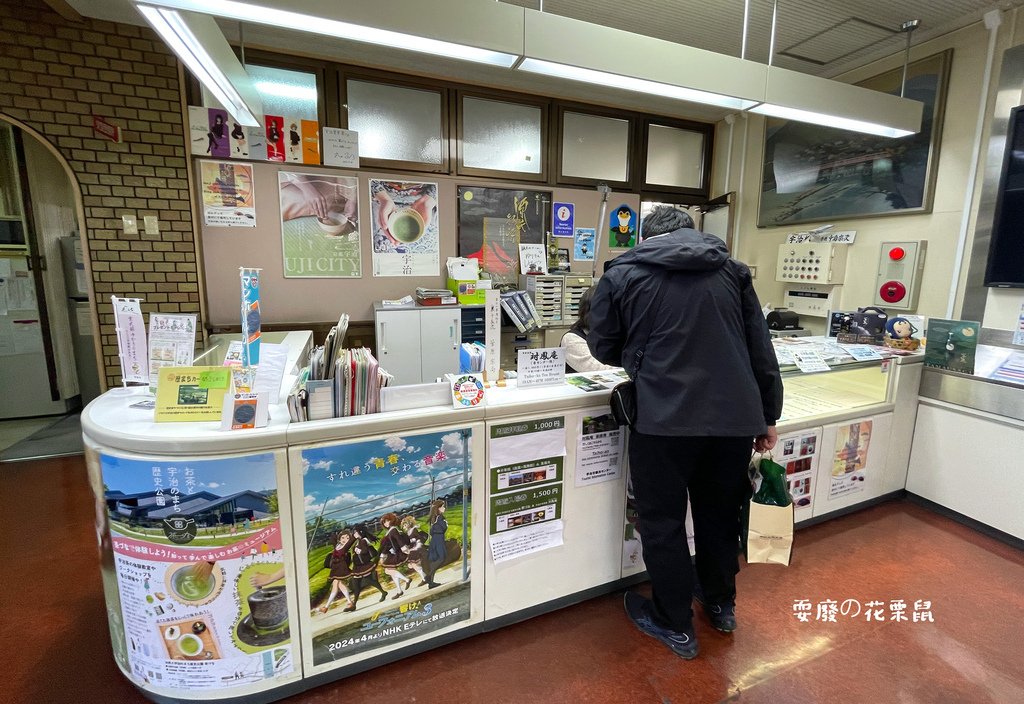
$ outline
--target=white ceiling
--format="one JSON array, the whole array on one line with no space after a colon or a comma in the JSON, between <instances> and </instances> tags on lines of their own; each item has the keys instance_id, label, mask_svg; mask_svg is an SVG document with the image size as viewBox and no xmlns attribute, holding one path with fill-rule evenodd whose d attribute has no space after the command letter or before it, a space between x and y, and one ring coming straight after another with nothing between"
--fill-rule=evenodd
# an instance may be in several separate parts
<instances>
[{"instance_id":1,"label":"white ceiling","mask_svg":"<svg viewBox=\"0 0 1024 704\"><path fill-rule=\"evenodd\" d=\"M775 65L830 78L882 57L902 51L906 36L895 31L904 20L921 19L921 26L912 36L915 44L979 21L985 12L996 7L1003 9L1024 5L1024 0L891 0L779 0ZM342 39L258 25L244 25L245 46L481 85L700 120L719 120L729 112L722 109L492 67L358 43ZM717 52L740 57L744 0L544 0L543 11ZM746 59L767 62L773 1L750 0L751 11ZM67 0L68 4L83 15L112 21L145 24L129 0ZM239 41L239 23L217 20L230 42ZM541 0L499 0L510 4L540 9ZM262 4L289 7L287 0L262 0ZM385 12L388 0L376 0ZM479 3L494 0L464 0Z\"/></svg>"}]
</instances>

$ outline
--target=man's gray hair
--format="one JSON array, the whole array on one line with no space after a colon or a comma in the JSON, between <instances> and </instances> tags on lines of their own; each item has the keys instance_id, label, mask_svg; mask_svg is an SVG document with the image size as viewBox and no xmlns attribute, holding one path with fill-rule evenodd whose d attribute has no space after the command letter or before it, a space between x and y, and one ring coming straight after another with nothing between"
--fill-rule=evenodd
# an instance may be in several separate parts
<instances>
[{"instance_id":1,"label":"man's gray hair","mask_svg":"<svg viewBox=\"0 0 1024 704\"><path fill-rule=\"evenodd\" d=\"M694 229L694 222L691 216L684 211L668 205L656 206L642 221L642 235L644 239L676 230L686 228Z\"/></svg>"}]
</instances>

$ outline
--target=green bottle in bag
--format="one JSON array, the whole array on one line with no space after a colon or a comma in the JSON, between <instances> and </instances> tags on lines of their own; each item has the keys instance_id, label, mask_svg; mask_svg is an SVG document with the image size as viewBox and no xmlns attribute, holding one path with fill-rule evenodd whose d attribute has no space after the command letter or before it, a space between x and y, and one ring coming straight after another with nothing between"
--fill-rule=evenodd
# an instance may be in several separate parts
<instances>
[{"instance_id":1,"label":"green bottle in bag","mask_svg":"<svg viewBox=\"0 0 1024 704\"><path fill-rule=\"evenodd\" d=\"M789 506L792 502L785 481L785 468L767 457L763 457L759 464L759 469L762 479L760 487L752 498L753 502L765 505L782 506Z\"/></svg>"}]
</instances>

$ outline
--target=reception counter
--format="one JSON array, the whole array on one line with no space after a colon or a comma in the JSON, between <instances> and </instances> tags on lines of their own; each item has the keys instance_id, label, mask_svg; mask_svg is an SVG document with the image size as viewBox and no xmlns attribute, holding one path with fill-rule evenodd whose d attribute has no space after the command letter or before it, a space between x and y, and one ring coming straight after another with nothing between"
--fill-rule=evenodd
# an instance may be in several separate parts
<instances>
[{"instance_id":1,"label":"reception counter","mask_svg":"<svg viewBox=\"0 0 1024 704\"><path fill-rule=\"evenodd\" d=\"M438 406L290 425L284 405L271 407L269 426L257 430L221 431L216 423L153 423L145 390L114 390L93 401L82 414L87 462L95 494L105 589L115 658L125 675L153 701L272 701L329 681L617 588L642 576L638 534L628 502L620 432L606 414L610 387L620 380L615 371L570 376L564 385L531 389L488 387L484 405L466 409ZM904 488L921 365L914 357L843 364L824 374L785 373L787 400L775 459L786 466L799 521L820 520Z\"/></svg>"}]
</instances>

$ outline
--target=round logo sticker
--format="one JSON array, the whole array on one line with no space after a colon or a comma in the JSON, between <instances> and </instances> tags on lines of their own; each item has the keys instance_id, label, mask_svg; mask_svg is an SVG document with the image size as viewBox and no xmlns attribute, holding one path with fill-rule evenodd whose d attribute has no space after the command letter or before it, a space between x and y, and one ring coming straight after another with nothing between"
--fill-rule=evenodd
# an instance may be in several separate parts
<instances>
[{"instance_id":1,"label":"round logo sticker","mask_svg":"<svg viewBox=\"0 0 1024 704\"><path fill-rule=\"evenodd\" d=\"M464 407L473 407L478 405L482 402L484 393L482 382L474 376L466 375L468 376L462 376L455 380L453 387L453 397L456 405Z\"/></svg>"},{"instance_id":2,"label":"round logo sticker","mask_svg":"<svg viewBox=\"0 0 1024 704\"><path fill-rule=\"evenodd\" d=\"M166 536L173 543L182 545L190 543L196 536L197 532L197 525L194 519L189 516L172 516L163 520L163 529Z\"/></svg>"}]
</instances>

